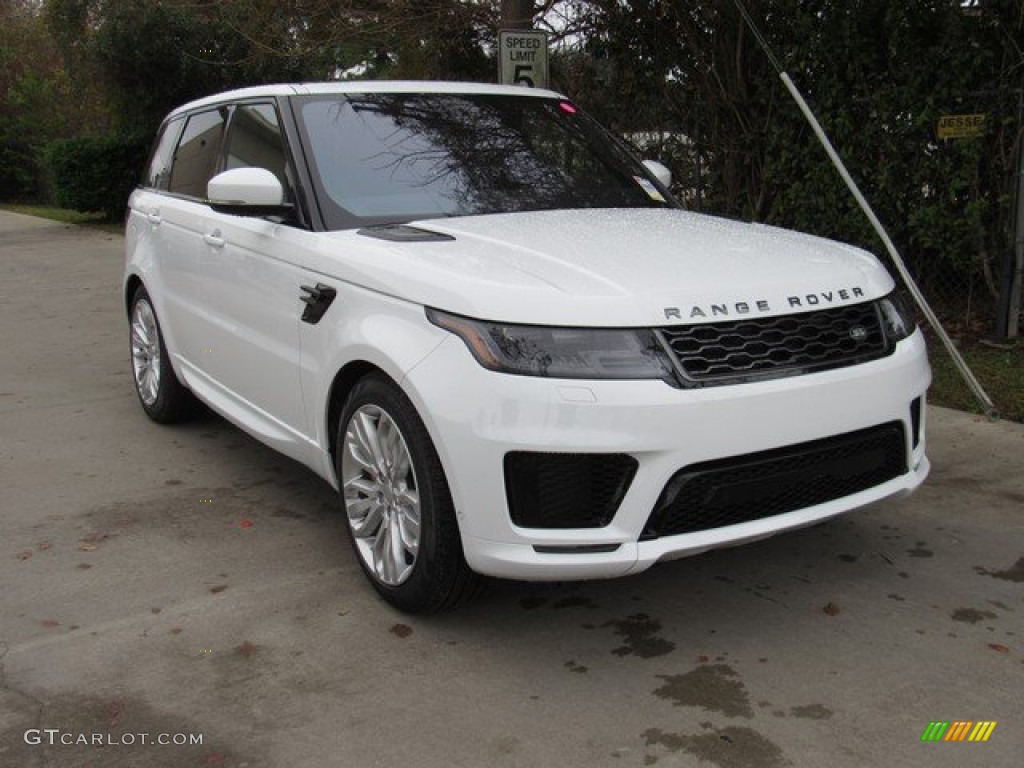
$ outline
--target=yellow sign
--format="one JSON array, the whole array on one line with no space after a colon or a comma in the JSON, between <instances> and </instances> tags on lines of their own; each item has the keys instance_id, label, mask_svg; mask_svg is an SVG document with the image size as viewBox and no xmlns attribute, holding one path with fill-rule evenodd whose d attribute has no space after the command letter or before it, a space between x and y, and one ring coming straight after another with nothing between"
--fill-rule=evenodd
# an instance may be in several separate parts
<instances>
[{"instance_id":1,"label":"yellow sign","mask_svg":"<svg viewBox=\"0 0 1024 768\"><path fill-rule=\"evenodd\" d=\"M986 114L968 114L966 115L946 115L939 118L937 125L937 138L942 139L955 139L976 138L983 135L986 118Z\"/></svg>"}]
</instances>

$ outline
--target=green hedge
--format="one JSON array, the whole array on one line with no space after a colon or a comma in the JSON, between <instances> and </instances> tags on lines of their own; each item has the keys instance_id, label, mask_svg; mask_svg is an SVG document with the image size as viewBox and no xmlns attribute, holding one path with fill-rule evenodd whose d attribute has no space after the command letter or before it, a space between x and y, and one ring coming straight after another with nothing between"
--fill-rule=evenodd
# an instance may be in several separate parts
<instances>
[{"instance_id":1,"label":"green hedge","mask_svg":"<svg viewBox=\"0 0 1024 768\"><path fill-rule=\"evenodd\" d=\"M108 135L60 140L50 144L43 150L43 162L52 185L55 202L62 207L85 212L101 212L110 221L119 221L123 217L129 195L138 182L149 151L149 140L133 136Z\"/></svg>"}]
</instances>

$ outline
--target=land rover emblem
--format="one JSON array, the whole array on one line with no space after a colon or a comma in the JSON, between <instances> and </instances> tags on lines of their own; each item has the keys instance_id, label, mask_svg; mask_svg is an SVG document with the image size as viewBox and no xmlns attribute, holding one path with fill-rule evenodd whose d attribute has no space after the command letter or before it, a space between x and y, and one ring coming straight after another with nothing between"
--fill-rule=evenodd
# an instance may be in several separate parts
<instances>
[{"instance_id":1,"label":"land rover emblem","mask_svg":"<svg viewBox=\"0 0 1024 768\"><path fill-rule=\"evenodd\" d=\"M850 338L856 341L862 341L866 339L868 335L868 331L864 326L857 325L850 328L849 333Z\"/></svg>"}]
</instances>

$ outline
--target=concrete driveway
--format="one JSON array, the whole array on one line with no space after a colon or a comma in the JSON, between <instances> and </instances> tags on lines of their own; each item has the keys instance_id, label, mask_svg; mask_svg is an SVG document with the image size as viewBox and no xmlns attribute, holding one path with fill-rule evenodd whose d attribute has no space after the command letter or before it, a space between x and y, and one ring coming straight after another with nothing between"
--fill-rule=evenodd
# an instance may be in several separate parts
<instances>
[{"instance_id":1,"label":"concrete driveway","mask_svg":"<svg viewBox=\"0 0 1024 768\"><path fill-rule=\"evenodd\" d=\"M493 582L485 596L456 613L424 619L401 616L375 597L358 570L330 487L213 415L183 427L160 427L145 419L130 384L126 324L119 292L121 237L0 212L0 767L353 766L718 766L725 768L912 766L1019 766L1024 747L1024 428L932 407L928 413L934 476L911 499L878 505L815 528L666 565L622 581L543 585ZM931 721L997 721L988 742L921 743Z\"/></svg>"}]
</instances>

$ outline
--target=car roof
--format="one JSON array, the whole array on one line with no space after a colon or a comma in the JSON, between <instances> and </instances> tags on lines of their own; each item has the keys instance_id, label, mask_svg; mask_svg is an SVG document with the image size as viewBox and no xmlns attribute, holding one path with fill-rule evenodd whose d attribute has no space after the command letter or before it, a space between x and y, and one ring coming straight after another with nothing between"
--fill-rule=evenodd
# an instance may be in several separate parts
<instances>
[{"instance_id":1,"label":"car roof","mask_svg":"<svg viewBox=\"0 0 1024 768\"><path fill-rule=\"evenodd\" d=\"M199 108L230 102L262 97L270 97L359 93L422 93L445 94L476 94L550 98L566 98L557 92L541 89L480 83L441 81L384 81L360 80L356 81L339 81L265 85L233 90L198 99L178 107L168 114L168 118Z\"/></svg>"}]
</instances>

